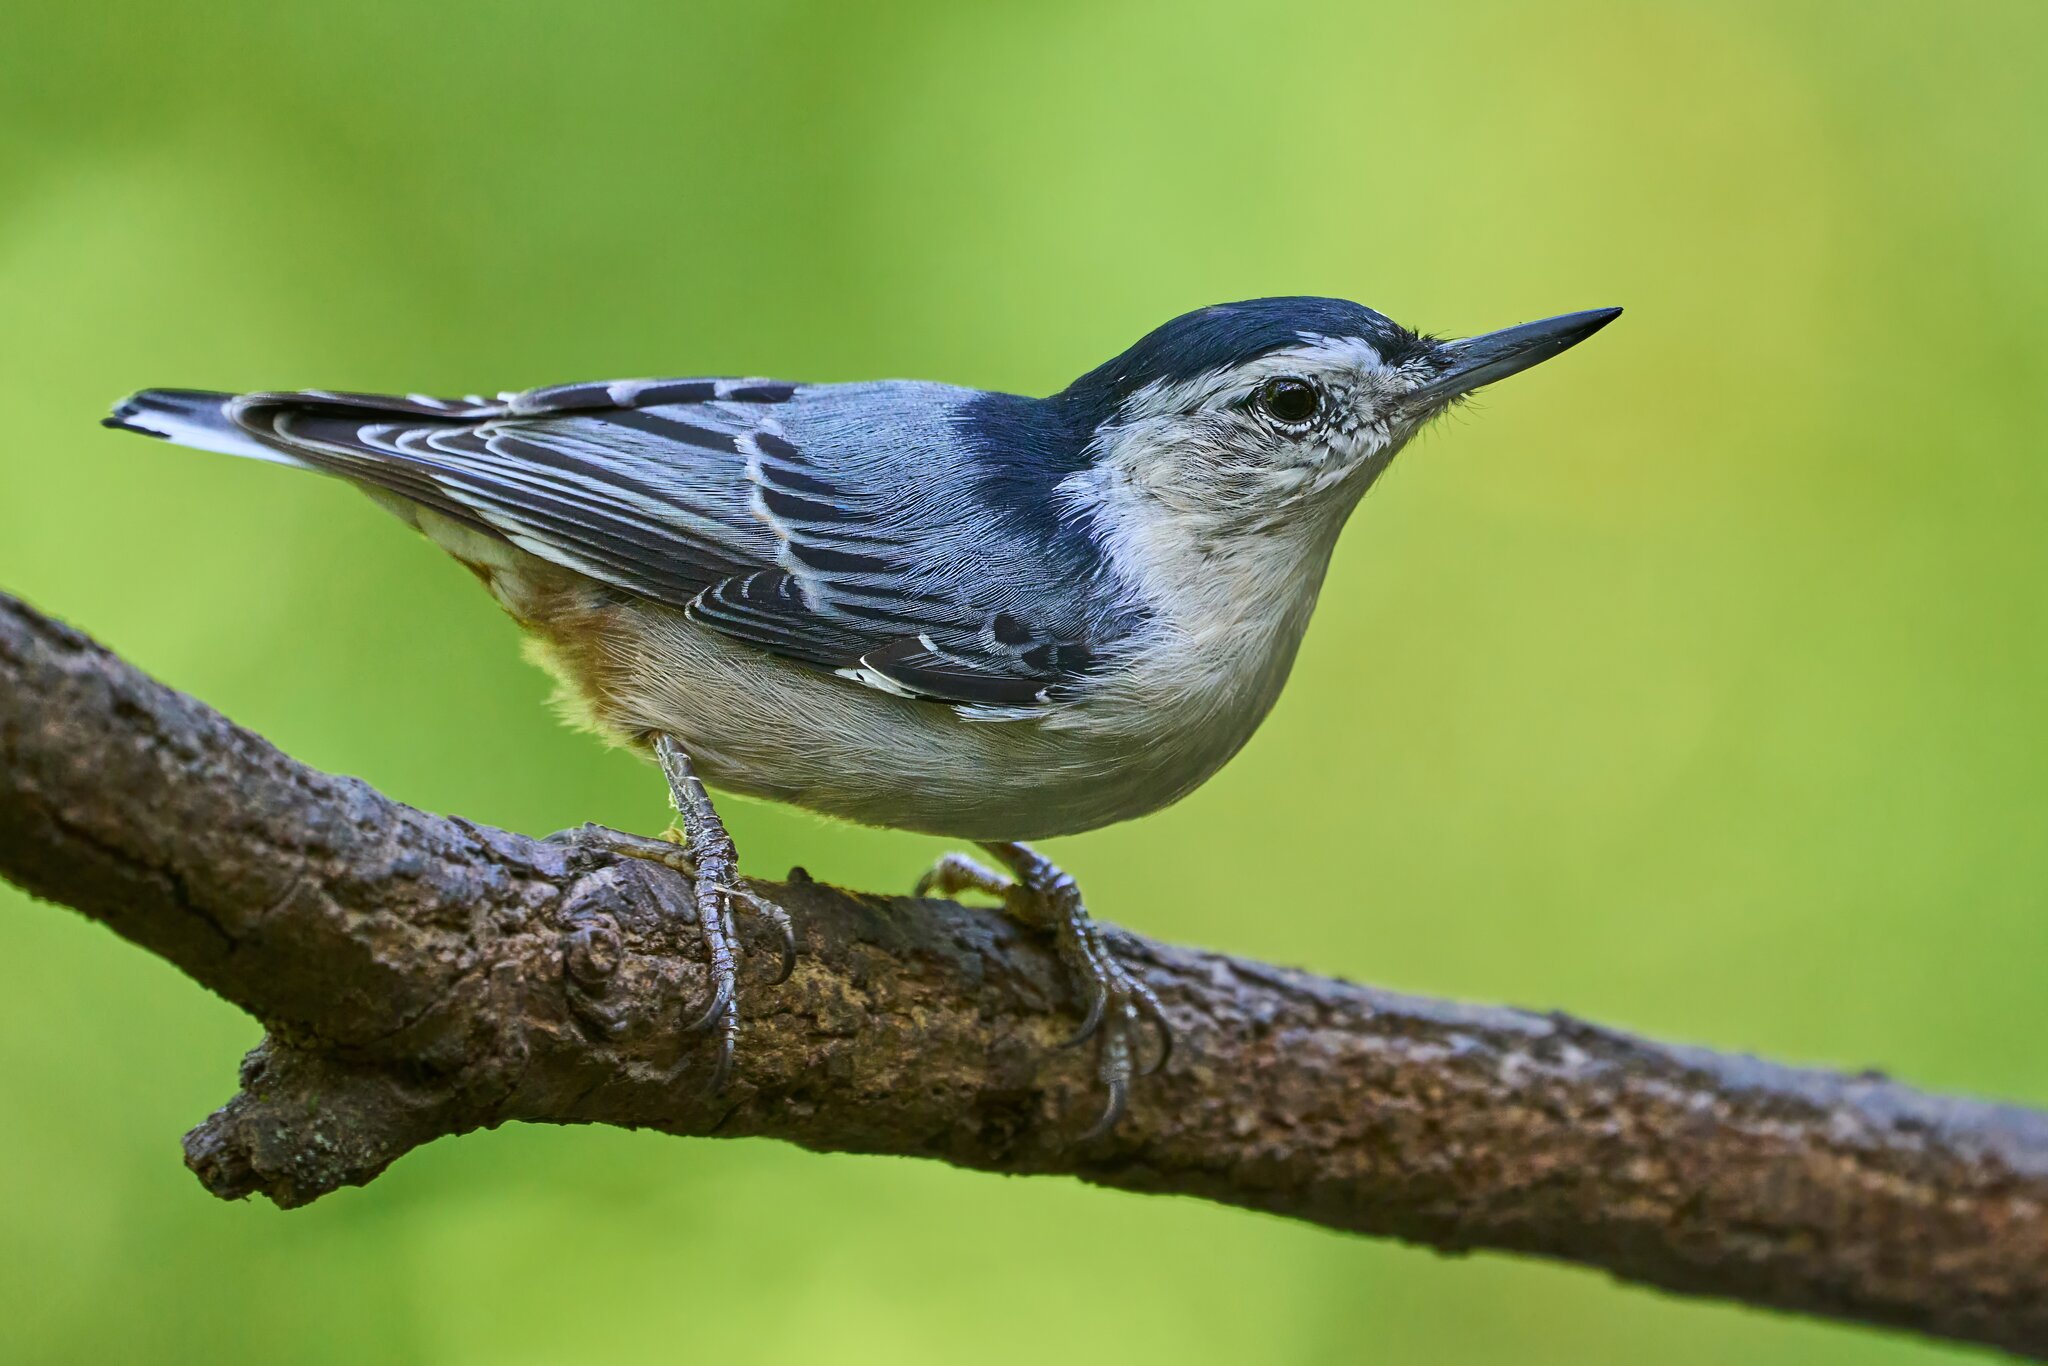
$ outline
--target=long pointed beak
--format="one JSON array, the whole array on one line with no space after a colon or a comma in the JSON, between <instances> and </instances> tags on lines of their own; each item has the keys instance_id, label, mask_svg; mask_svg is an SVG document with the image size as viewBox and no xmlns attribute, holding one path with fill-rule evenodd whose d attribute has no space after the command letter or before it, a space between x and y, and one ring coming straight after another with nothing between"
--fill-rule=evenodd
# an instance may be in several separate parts
<instances>
[{"instance_id":1,"label":"long pointed beak","mask_svg":"<svg viewBox=\"0 0 2048 1366\"><path fill-rule=\"evenodd\" d=\"M1564 352L1594 334L1622 313L1619 307L1576 312L1442 344L1437 349L1438 360L1445 366L1435 377L1408 394L1408 401L1422 408L1436 408L1478 388L1513 375Z\"/></svg>"}]
</instances>

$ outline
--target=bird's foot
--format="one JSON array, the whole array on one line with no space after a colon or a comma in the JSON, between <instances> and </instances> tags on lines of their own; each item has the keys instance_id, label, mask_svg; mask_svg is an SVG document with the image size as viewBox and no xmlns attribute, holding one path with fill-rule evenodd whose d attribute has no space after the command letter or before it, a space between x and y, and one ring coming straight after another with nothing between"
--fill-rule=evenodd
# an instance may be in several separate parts
<instances>
[{"instance_id":1,"label":"bird's foot","mask_svg":"<svg viewBox=\"0 0 2048 1366\"><path fill-rule=\"evenodd\" d=\"M987 843L982 846L1009 870L1006 875L958 852L945 855L918 882L915 894L952 896L974 890L1001 898L1008 913L1032 927L1053 931L1058 952L1086 1004L1082 1023L1066 1045L1076 1046L1099 1034L1098 1074L1107 1096L1101 1117L1081 1136L1084 1142L1111 1131L1124 1114L1133 1077L1155 1073L1166 1064L1173 1050L1173 1033L1157 995L1120 963L1095 920L1090 916L1073 879L1034 850L1019 843ZM1139 1060L1147 1028L1157 1036L1156 1055L1147 1063Z\"/></svg>"},{"instance_id":2,"label":"bird's foot","mask_svg":"<svg viewBox=\"0 0 2048 1366\"><path fill-rule=\"evenodd\" d=\"M736 847L685 754L667 735L655 741L655 753L668 779L682 825L658 839L591 824L549 838L661 865L689 878L700 937L705 950L711 986L710 1000L690 1026L692 1031L716 1028L719 1050L707 1090L714 1093L723 1088L733 1065L739 1031L738 939L733 919L740 904L767 918L781 933L782 951L778 972L768 985L785 982L794 968L796 944L793 922L785 909L746 887L738 871Z\"/></svg>"}]
</instances>

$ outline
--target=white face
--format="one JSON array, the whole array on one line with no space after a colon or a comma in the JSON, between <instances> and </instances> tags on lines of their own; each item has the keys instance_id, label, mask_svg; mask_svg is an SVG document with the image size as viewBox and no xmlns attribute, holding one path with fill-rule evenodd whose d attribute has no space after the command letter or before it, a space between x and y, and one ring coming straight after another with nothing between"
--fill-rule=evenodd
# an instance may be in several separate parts
<instances>
[{"instance_id":1,"label":"white face","mask_svg":"<svg viewBox=\"0 0 2048 1366\"><path fill-rule=\"evenodd\" d=\"M1386 365L1372 345L1360 339L1305 336L1300 345L1271 352L1251 362L1182 381L1153 383L1126 400L1116 421L1098 435L1098 467L1127 489L1164 509L1194 516L1216 531L1261 529L1302 518L1306 509L1328 507L1341 516L1430 414L1429 408L1405 402L1412 391L1435 376L1438 368L1426 354L1399 366Z\"/></svg>"}]
</instances>

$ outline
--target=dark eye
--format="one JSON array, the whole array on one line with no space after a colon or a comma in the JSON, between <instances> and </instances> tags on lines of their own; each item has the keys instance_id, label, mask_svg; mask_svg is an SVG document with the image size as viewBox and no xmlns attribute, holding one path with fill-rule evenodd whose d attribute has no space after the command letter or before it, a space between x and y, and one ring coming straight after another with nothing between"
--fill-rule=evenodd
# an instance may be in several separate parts
<instances>
[{"instance_id":1,"label":"dark eye","mask_svg":"<svg viewBox=\"0 0 2048 1366\"><path fill-rule=\"evenodd\" d=\"M1256 404L1272 419L1286 425L1300 425L1313 419L1321 406L1320 392L1309 381L1296 377L1279 377L1267 381L1256 391Z\"/></svg>"}]
</instances>

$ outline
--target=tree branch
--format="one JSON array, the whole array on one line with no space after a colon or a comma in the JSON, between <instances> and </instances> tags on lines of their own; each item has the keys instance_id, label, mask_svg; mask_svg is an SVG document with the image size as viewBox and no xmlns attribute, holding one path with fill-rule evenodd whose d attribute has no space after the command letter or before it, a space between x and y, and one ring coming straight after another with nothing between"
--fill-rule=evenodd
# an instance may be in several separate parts
<instances>
[{"instance_id":1,"label":"tree branch","mask_svg":"<svg viewBox=\"0 0 2048 1366\"><path fill-rule=\"evenodd\" d=\"M1184 1047L1171 1068L1138 1089L1130 1117L1106 1139L1077 1144L1098 1102L1086 1056L1059 1047L1074 1007L1048 948L989 909L848 894L796 873L771 893L797 916L803 954L789 983L750 990L738 1072L724 1094L705 1094L710 1041L683 1026L707 988L685 885L675 874L410 809L353 780L313 771L14 599L0 595L0 875L103 923L259 1018L270 1035L243 1063L240 1093L186 1137L188 1163L211 1192L295 1206L376 1174L421 1143L510 1120L647 1126L682 1135L768 1135L812 1148L924 1156L991 1171L1068 1174L1126 1190L1188 1194L1451 1251L1491 1248L1570 1260L1663 1288L2048 1354L2048 1114L1927 1095L1870 1075L1845 1076L1645 1041L1568 1018L1418 999L1123 935L1120 949L1168 1005Z\"/></svg>"}]
</instances>

